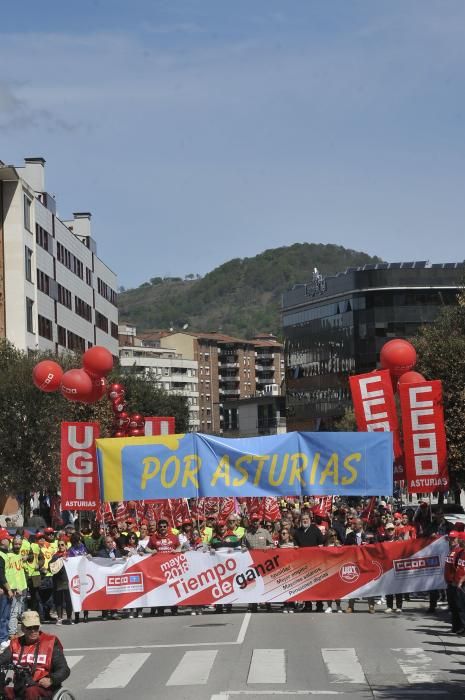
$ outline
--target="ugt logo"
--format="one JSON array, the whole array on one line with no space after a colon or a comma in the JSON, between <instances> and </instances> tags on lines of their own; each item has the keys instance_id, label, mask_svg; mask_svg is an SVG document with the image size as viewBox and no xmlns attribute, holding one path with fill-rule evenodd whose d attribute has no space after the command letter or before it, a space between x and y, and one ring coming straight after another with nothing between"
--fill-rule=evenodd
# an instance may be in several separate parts
<instances>
[{"instance_id":1,"label":"ugt logo","mask_svg":"<svg viewBox=\"0 0 465 700\"><path fill-rule=\"evenodd\" d=\"M344 564L340 567L339 572L340 577L343 581L348 583L352 583L358 580L360 576L360 570L357 564L352 562Z\"/></svg>"}]
</instances>

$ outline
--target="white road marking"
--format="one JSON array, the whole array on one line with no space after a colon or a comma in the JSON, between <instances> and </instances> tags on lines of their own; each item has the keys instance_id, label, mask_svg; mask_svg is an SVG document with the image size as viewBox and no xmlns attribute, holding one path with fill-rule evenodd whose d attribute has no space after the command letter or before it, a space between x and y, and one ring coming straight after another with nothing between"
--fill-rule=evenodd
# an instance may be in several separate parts
<instances>
[{"instance_id":1,"label":"white road marking","mask_svg":"<svg viewBox=\"0 0 465 700\"><path fill-rule=\"evenodd\" d=\"M286 661L284 649L254 649L253 652L247 680L247 684L271 684L286 683Z\"/></svg>"},{"instance_id":2,"label":"white road marking","mask_svg":"<svg viewBox=\"0 0 465 700\"><path fill-rule=\"evenodd\" d=\"M396 653L396 660L406 677L409 683L432 683L437 681L439 672L431 670L432 661L431 657L427 656L422 648L396 648L391 650Z\"/></svg>"},{"instance_id":3,"label":"white road marking","mask_svg":"<svg viewBox=\"0 0 465 700\"><path fill-rule=\"evenodd\" d=\"M86 688L90 689L124 688L149 657L150 653L134 653L132 654L121 654L114 659L110 663Z\"/></svg>"},{"instance_id":4,"label":"white road marking","mask_svg":"<svg viewBox=\"0 0 465 700\"><path fill-rule=\"evenodd\" d=\"M242 622L236 642L236 644L242 644L245 638L248 627L249 624L252 616L252 612L249 612L245 613L244 618Z\"/></svg>"},{"instance_id":5,"label":"white road marking","mask_svg":"<svg viewBox=\"0 0 465 700\"><path fill-rule=\"evenodd\" d=\"M305 690L247 690L229 691L211 696L210 700L228 700L229 696L248 695L255 697L263 695L268 696L272 695L281 696L297 696L320 695L329 696L343 695L343 691L303 689Z\"/></svg>"},{"instance_id":6,"label":"white road marking","mask_svg":"<svg viewBox=\"0 0 465 700\"><path fill-rule=\"evenodd\" d=\"M166 684L168 686L205 685L208 681L210 672L218 652L217 650L187 651L171 675Z\"/></svg>"},{"instance_id":7,"label":"white road marking","mask_svg":"<svg viewBox=\"0 0 465 700\"><path fill-rule=\"evenodd\" d=\"M332 683L343 683L366 684L366 678L357 656L354 648L322 648L321 651L324 662L332 679Z\"/></svg>"},{"instance_id":8,"label":"white road marking","mask_svg":"<svg viewBox=\"0 0 465 700\"><path fill-rule=\"evenodd\" d=\"M83 655L74 655L72 656L67 656L66 659L68 665L71 670L83 657Z\"/></svg>"},{"instance_id":9,"label":"white road marking","mask_svg":"<svg viewBox=\"0 0 465 700\"><path fill-rule=\"evenodd\" d=\"M252 613L246 612L244 616L236 641L195 642L189 643L155 644L122 645L116 646L79 647L74 647L66 648L64 652L91 651L122 651L142 649L156 649L173 648L225 646L241 645L244 641Z\"/></svg>"}]
</instances>

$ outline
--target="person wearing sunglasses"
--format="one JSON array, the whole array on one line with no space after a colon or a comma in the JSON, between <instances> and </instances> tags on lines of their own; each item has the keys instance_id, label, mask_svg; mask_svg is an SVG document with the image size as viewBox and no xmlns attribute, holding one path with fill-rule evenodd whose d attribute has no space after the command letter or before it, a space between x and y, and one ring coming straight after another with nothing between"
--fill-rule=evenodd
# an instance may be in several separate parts
<instances>
[{"instance_id":1,"label":"person wearing sunglasses","mask_svg":"<svg viewBox=\"0 0 465 700\"><path fill-rule=\"evenodd\" d=\"M163 518L159 520L156 532L150 536L148 544L145 551L153 554L162 553L173 553L181 550L181 546L179 537L170 531L167 520ZM164 614L165 607L156 607L156 614L160 616ZM171 611L172 615L178 615L178 606L172 606ZM151 608L151 615L155 615L155 608Z\"/></svg>"},{"instance_id":2,"label":"person wearing sunglasses","mask_svg":"<svg viewBox=\"0 0 465 700\"><path fill-rule=\"evenodd\" d=\"M25 688L24 700L37 700L41 698L51 698L70 674L70 670L65 658L62 645L57 636L45 633L40 630L40 617L36 611L29 610L23 613L21 619L22 635L11 640L10 646L5 649L0 655L0 666L12 663L30 667L33 683ZM7 686L3 691L7 700L12 700L16 697L14 686Z\"/></svg>"}]
</instances>

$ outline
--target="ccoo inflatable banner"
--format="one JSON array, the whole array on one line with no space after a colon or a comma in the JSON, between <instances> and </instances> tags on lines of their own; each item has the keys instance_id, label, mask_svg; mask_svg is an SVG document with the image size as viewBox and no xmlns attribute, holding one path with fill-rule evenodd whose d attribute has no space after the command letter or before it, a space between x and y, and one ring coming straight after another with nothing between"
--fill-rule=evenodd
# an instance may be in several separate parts
<instances>
[{"instance_id":1,"label":"ccoo inflatable banner","mask_svg":"<svg viewBox=\"0 0 465 700\"><path fill-rule=\"evenodd\" d=\"M195 433L162 436L100 439L96 441L102 502L172 498L186 498L240 496L248 497L326 495L392 495L393 440L390 432L348 433L304 433L292 432L283 435L230 439Z\"/></svg>"},{"instance_id":2,"label":"ccoo inflatable banner","mask_svg":"<svg viewBox=\"0 0 465 700\"><path fill-rule=\"evenodd\" d=\"M444 587L444 562L450 548L445 537L434 540L421 539L361 546L231 551L216 553L193 551L182 553L134 556L128 559L89 559L85 557L69 558L65 563L74 611L116 609L157 606L231 604L316 600L331 600L383 595L391 593L428 591Z\"/></svg>"}]
</instances>

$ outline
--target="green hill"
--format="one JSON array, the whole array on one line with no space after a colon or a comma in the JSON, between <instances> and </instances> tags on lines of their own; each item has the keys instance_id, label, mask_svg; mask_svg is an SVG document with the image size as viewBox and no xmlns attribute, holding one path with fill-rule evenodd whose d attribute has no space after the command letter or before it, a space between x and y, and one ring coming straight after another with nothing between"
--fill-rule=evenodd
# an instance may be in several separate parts
<instances>
[{"instance_id":1,"label":"green hill","mask_svg":"<svg viewBox=\"0 0 465 700\"><path fill-rule=\"evenodd\" d=\"M282 293L292 288L294 284L310 281L315 267L324 275L334 274L350 267L379 262L380 258L334 245L305 243L268 250L252 258L234 259L218 267L200 279L154 278L137 288L120 293L118 298L120 321L134 323L138 330L179 329L185 324L193 331L217 331L241 337L251 337L257 333L270 332L280 335L280 310Z\"/></svg>"}]
</instances>

